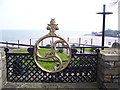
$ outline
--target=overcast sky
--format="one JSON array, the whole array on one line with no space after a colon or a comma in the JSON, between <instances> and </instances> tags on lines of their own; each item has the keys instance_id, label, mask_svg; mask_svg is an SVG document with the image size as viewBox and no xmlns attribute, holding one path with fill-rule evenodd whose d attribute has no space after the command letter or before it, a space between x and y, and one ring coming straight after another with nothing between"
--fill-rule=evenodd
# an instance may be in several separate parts
<instances>
[{"instance_id":1,"label":"overcast sky","mask_svg":"<svg viewBox=\"0 0 120 90\"><path fill-rule=\"evenodd\" d=\"M114 7L111 3L116 0L0 0L0 30L45 30L50 20L50 18L56 18L56 23L59 24L59 29L62 30L85 30L90 32L91 31L101 31L102 29L102 15L95 14L98 12L102 12L103 10L103 4L106 4L106 11L109 11L114 13L111 15L107 15L106 18L106 29L111 28L109 29L117 30L118 28L118 5L114 5Z\"/></svg>"}]
</instances>

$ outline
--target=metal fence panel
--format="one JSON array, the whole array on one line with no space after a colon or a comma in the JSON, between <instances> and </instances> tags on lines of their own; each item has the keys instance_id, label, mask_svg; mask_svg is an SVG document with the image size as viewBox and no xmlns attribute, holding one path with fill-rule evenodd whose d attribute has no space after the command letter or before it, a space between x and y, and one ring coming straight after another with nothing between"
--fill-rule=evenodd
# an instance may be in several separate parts
<instances>
[{"instance_id":1,"label":"metal fence panel","mask_svg":"<svg viewBox=\"0 0 120 90\"><path fill-rule=\"evenodd\" d=\"M36 64L33 58L33 55L29 53L8 53L7 51L6 55L7 77L7 81L14 82L33 82L48 83L52 82L53 83L71 83L88 82L95 82L97 78L97 54L78 54L74 55L74 56L71 60L68 66L63 70L59 72L55 73L48 73L41 70Z\"/></svg>"}]
</instances>

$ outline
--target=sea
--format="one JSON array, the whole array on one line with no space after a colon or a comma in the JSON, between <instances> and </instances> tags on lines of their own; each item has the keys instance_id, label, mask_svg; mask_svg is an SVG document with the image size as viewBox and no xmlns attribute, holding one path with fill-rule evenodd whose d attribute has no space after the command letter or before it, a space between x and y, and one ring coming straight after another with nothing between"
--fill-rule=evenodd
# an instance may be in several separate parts
<instances>
[{"instance_id":1,"label":"sea","mask_svg":"<svg viewBox=\"0 0 120 90\"><path fill-rule=\"evenodd\" d=\"M18 43L19 42L21 44L30 44L30 42L33 46L37 40L48 33L50 32L47 30L0 30L0 42ZM70 30L58 31L60 30L56 31L56 34L60 35L62 37L67 41L70 43L68 44L73 44L77 45L81 44L90 45L94 45L101 46L102 41L102 37L100 36L94 36L90 34L84 33L83 33L80 31L71 30L69 31ZM116 37L105 37L105 46L111 47L114 42L118 42L118 38ZM50 38L45 40L42 43L42 45L45 45L49 44L55 40L57 39Z\"/></svg>"}]
</instances>

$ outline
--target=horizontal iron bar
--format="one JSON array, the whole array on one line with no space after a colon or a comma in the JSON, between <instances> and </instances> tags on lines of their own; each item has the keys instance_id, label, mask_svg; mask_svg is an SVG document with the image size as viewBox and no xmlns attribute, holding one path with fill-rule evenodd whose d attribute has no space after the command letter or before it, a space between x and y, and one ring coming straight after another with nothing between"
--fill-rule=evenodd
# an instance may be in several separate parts
<instances>
[{"instance_id":1,"label":"horizontal iron bar","mask_svg":"<svg viewBox=\"0 0 120 90\"><path fill-rule=\"evenodd\" d=\"M39 60L37 61L48 62L57 62L59 61L55 61L43 60ZM68 60L61 60L64 62L68 62Z\"/></svg>"},{"instance_id":2,"label":"horizontal iron bar","mask_svg":"<svg viewBox=\"0 0 120 90\"><path fill-rule=\"evenodd\" d=\"M90 46L92 47L88 46L75 46L72 48L110 48L106 46ZM40 46L40 48L50 48L52 47ZM55 47L58 48L69 48L67 47Z\"/></svg>"},{"instance_id":3,"label":"horizontal iron bar","mask_svg":"<svg viewBox=\"0 0 120 90\"><path fill-rule=\"evenodd\" d=\"M97 56L97 54L86 54L80 53L82 54L74 54L77 56Z\"/></svg>"},{"instance_id":4,"label":"horizontal iron bar","mask_svg":"<svg viewBox=\"0 0 120 90\"><path fill-rule=\"evenodd\" d=\"M33 46L33 45L21 44L13 43L1 42L0 43L3 44L7 44L14 45L25 46Z\"/></svg>"},{"instance_id":5,"label":"horizontal iron bar","mask_svg":"<svg viewBox=\"0 0 120 90\"><path fill-rule=\"evenodd\" d=\"M13 53L9 52L9 53L6 54L8 55L31 55L28 53Z\"/></svg>"},{"instance_id":6,"label":"horizontal iron bar","mask_svg":"<svg viewBox=\"0 0 120 90\"><path fill-rule=\"evenodd\" d=\"M91 45L93 46L88 45L86 46L74 46L74 48L110 48L106 46L99 46ZM5 44L15 45L24 46L29 46L34 47L34 45L23 44L11 43L4 42L0 42L0 43ZM52 48L50 47L44 46L40 46L40 48ZM67 47L55 47L58 48L69 48Z\"/></svg>"}]
</instances>

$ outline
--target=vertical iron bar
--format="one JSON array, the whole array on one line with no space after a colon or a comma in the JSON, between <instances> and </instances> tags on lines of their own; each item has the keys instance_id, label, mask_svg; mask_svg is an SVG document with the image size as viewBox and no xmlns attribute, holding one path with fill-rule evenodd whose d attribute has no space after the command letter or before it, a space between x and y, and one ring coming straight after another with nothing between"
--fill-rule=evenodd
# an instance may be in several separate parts
<instances>
[{"instance_id":1,"label":"vertical iron bar","mask_svg":"<svg viewBox=\"0 0 120 90\"><path fill-rule=\"evenodd\" d=\"M8 44L6 44L6 47L8 47ZM5 42L8 43L8 41Z\"/></svg>"},{"instance_id":2,"label":"vertical iron bar","mask_svg":"<svg viewBox=\"0 0 120 90\"><path fill-rule=\"evenodd\" d=\"M69 42L69 36L67 39L67 42Z\"/></svg>"},{"instance_id":3,"label":"vertical iron bar","mask_svg":"<svg viewBox=\"0 0 120 90\"><path fill-rule=\"evenodd\" d=\"M79 47L81 43L81 38L79 38Z\"/></svg>"},{"instance_id":4,"label":"vertical iron bar","mask_svg":"<svg viewBox=\"0 0 120 90\"><path fill-rule=\"evenodd\" d=\"M18 49L19 47L19 39L18 41Z\"/></svg>"},{"instance_id":5,"label":"vertical iron bar","mask_svg":"<svg viewBox=\"0 0 120 90\"><path fill-rule=\"evenodd\" d=\"M31 46L31 38L30 40L30 48Z\"/></svg>"},{"instance_id":6,"label":"vertical iron bar","mask_svg":"<svg viewBox=\"0 0 120 90\"><path fill-rule=\"evenodd\" d=\"M83 52L84 54L84 49L86 48L83 48Z\"/></svg>"},{"instance_id":7,"label":"vertical iron bar","mask_svg":"<svg viewBox=\"0 0 120 90\"><path fill-rule=\"evenodd\" d=\"M80 48L80 53L82 53L82 48Z\"/></svg>"},{"instance_id":8,"label":"vertical iron bar","mask_svg":"<svg viewBox=\"0 0 120 90\"><path fill-rule=\"evenodd\" d=\"M6 48L3 50L5 51L6 59L6 70L7 82L9 80L8 75L8 68L9 70L8 63L8 54L7 54L9 50L10 49Z\"/></svg>"},{"instance_id":9,"label":"vertical iron bar","mask_svg":"<svg viewBox=\"0 0 120 90\"><path fill-rule=\"evenodd\" d=\"M91 39L91 46L93 43L93 39Z\"/></svg>"}]
</instances>

